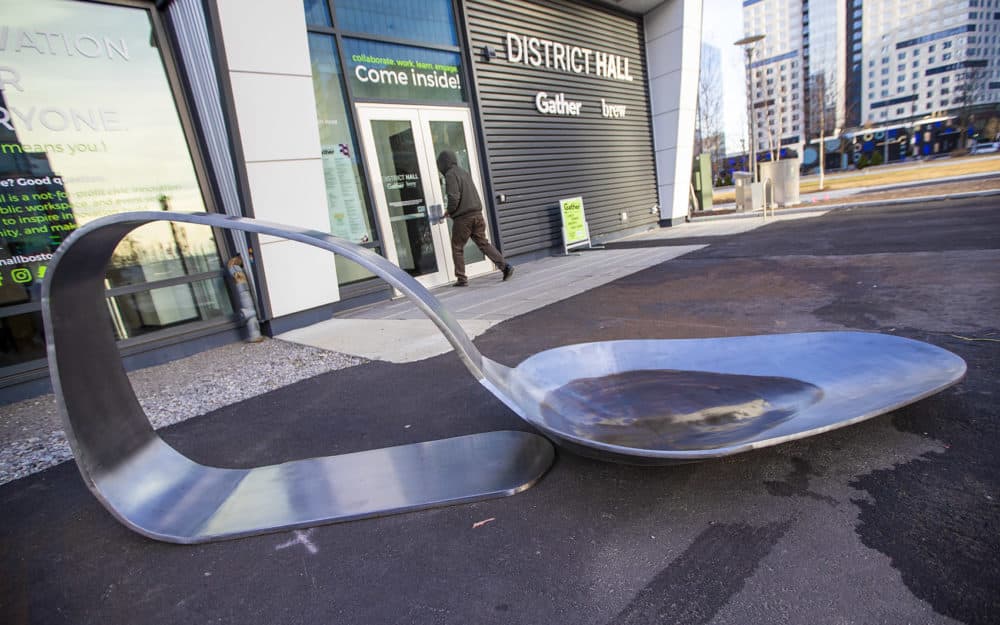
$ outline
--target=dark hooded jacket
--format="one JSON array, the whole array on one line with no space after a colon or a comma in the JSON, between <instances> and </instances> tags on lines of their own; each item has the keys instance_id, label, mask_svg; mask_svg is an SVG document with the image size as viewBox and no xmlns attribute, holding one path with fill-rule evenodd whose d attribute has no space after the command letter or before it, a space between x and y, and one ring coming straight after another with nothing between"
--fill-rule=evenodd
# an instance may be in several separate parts
<instances>
[{"instance_id":1,"label":"dark hooded jacket","mask_svg":"<svg viewBox=\"0 0 1000 625\"><path fill-rule=\"evenodd\" d=\"M472 215L482 210L482 202L476 189L471 175L458 165L456 154L449 150L443 150L437 158L437 167L445 179L445 192L447 196L447 205L446 210L452 219L464 216Z\"/></svg>"}]
</instances>

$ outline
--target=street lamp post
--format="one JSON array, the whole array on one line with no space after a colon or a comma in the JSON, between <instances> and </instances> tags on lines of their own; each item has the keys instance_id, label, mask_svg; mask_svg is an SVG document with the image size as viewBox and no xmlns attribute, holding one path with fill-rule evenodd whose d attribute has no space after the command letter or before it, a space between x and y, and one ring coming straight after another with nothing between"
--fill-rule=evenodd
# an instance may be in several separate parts
<instances>
[{"instance_id":1,"label":"street lamp post","mask_svg":"<svg viewBox=\"0 0 1000 625\"><path fill-rule=\"evenodd\" d=\"M746 90L748 125L749 133L748 141L750 148L749 160L751 175L751 182L757 182L758 178L756 164L756 143L752 91L751 67L752 61L752 56L755 44L766 37L762 33L745 37L735 42L734 45L742 46L745 52L746 60L745 64L746 68Z\"/></svg>"}]
</instances>

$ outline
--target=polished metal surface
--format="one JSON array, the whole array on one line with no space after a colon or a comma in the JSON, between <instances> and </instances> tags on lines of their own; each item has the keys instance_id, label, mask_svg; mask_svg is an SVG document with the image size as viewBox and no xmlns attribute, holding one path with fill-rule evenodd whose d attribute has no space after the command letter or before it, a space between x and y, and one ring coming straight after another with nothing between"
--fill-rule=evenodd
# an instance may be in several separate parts
<instances>
[{"instance_id":1,"label":"polished metal surface","mask_svg":"<svg viewBox=\"0 0 1000 625\"><path fill-rule=\"evenodd\" d=\"M486 360L487 385L511 408L558 443L577 452L602 459L637 464L670 464L722 457L817 434L883 414L937 392L959 381L967 370L963 359L933 345L895 336L861 332L823 332L699 339L611 341L571 345L540 352L511 370Z\"/></svg>"},{"instance_id":2,"label":"polished metal surface","mask_svg":"<svg viewBox=\"0 0 1000 625\"><path fill-rule=\"evenodd\" d=\"M323 523L357 519L514 494L532 486L550 466L555 456L550 442L535 434L511 431L492 432L328 457L306 459L247 469L217 468L196 463L165 443L153 430L136 397L123 368L104 301L104 273L117 243L134 229L151 222L172 221L271 235L318 247L354 260L412 299L436 323L472 374L481 380L483 359L461 328L435 298L406 273L373 252L321 232L220 215L142 212L114 215L83 225L64 242L52 259L43 286L43 312L51 377L66 433L85 484L117 519L140 534L168 542L197 543Z\"/></svg>"},{"instance_id":3,"label":"polished metal surface","mask_svg":"<svg viewBox=\"0 0 1000 625\"><path fill-rule=\"evenodd\" d=\"M373 252L323 233L236 217L149 212L114 215L80 227L56 252L42 291L51 376L70 442L87 486L118 519L141 534L173 542L200 542L328 522L361 518L515 493L531 486L550 467L554 452L546 440L524 432L497 432L243 470L208 467L195 463L164 443L151 428L124 374L103 302L103 270L119 240L136 227L155 221L175 221L273 235L344 255L372 271L415 302L440 329L474 377L519 416L565 448L600 459L637 464L669 464L717 458L814 435L880 415L942 390L962 379L967 366L960 357L933 345L894 336L860 332L833 332L675 340L623 340L570 345L540 352L511 369L482 356L444 306L406 273Z\"/></svg>"}]
</instances>

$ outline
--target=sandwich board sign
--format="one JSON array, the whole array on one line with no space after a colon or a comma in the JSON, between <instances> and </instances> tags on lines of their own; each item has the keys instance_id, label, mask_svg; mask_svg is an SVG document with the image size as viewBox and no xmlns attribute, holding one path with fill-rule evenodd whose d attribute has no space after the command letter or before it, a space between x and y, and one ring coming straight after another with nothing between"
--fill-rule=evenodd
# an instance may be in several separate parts
<instances>
[{"instance_id":1,"label":"sandwich board sign","mask_svg":"<svg viewBox=\"0 0 1000 625\"><path fill-rule=\"evenodd\" d=\"M584 210L582 196L560 200L560 212L562 223L562 233L564 245L564 253L568 254L570 249L584 245L592 247L589 231Z\"/></svg>"}]
</instances>

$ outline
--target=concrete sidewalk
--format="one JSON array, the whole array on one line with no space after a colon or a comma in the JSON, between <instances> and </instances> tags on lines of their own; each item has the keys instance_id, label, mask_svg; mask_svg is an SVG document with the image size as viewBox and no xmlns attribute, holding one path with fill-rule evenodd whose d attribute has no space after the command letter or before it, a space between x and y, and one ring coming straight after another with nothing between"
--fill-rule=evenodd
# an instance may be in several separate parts
<instances>
[{"instance_id":1,"label":"concrete sidewalk","mask_svg":"<svg viewBox=\"0 0 1000 625\"><path fill-rule=\"evenodd\" d=\"M514 277L502 283L497 272L471 280L469 288L439 287L431 291L459 322L471 339L477 337L498 323L579 294L631 274L701 249L717 238L750 231L772 223L818 216L828 211L824 208L784 213L765 219L758 215L745 218L696 221L637 234L611 243L605 248L544 257L518 264ZM277 339L365 358L400 363L420 360L447 352L452 348L441 333L411 301L403 297L357 310L349 311L335 318L278 335Z\"/></svg>"}]
</instances>

